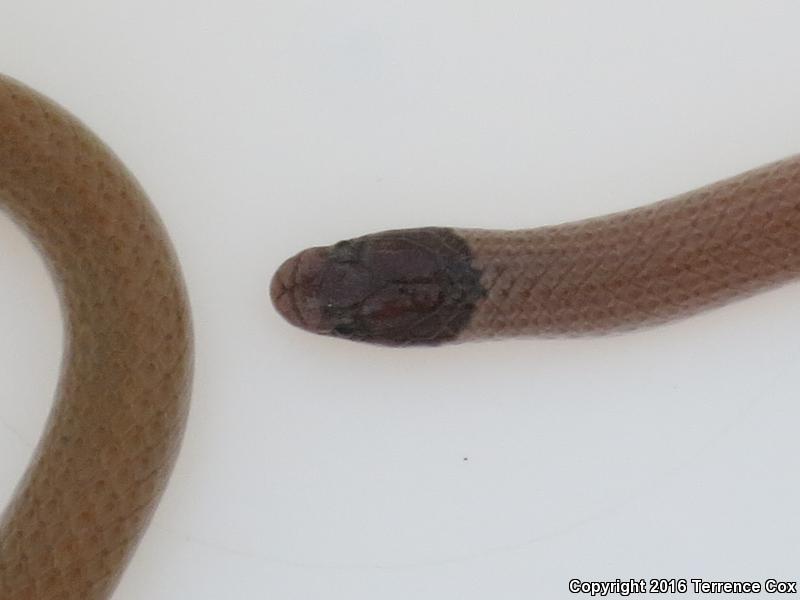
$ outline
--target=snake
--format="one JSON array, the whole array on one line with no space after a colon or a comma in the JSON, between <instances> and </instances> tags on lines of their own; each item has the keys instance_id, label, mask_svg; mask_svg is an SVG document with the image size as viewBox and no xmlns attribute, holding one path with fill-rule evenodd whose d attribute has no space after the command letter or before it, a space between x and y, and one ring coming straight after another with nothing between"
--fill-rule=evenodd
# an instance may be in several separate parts
<instances>
[{"instance_id":1,"label":"snake","mask_svg":"<svg viewBox=\"0 0 800 600\"><path fill-rule=\"evenodd\" d=\"M166 231L142 188L119 160L89 129L52 101L11 78L0 76L0 205L29 235L52 275L60 302L65 330L62 366L53 406L32 459L0 518L0 599L5 600L102 600L110 597L147 526L169 479L185 428L193 373L193 340L190 308L180 265ZM800 156L794 156L670 199L639 208L575 222L518 230L494 230L429 227L381 232L299 252L282 263L271 280L269 294L277 311L291 324L313 333L391 346L427 345L522 336L576 336L611 333L671 321L789 282L800 274Z\"/></svg>"},{"instance_id":2,"label":"snake","mask_svg":"<svg viewBox=\"0 0 800 600\"><path fill-rule=\"evenodd\" d=\"M186 423L193 370L193 349L191 316L184 282L176 255L164 227L140 185L117 158L93 133L58 105L11 78L0 76L0 205L28 235L44 259L58 292L64 326L62 365L53 405L31 460L0 519L0 599L5 600L99 600L109 598L149 522L170 475Z\"/></svg>"},{"instance_id":3,"label":"snake","mask_svg":"<svg viewBox=\"0 0 800 600\"><path fill-rule=\"evenodd\" d=\"M390 346L436 345L486 339L602 335L668 322L787 283L800 275L800 156L793 156L659 202L603 216L529 229L499 230L434 227L384 231L302 251L282 262L270 282L270 296L275 309L291 324L313 333Z\"/></svg>"}]
</instances>

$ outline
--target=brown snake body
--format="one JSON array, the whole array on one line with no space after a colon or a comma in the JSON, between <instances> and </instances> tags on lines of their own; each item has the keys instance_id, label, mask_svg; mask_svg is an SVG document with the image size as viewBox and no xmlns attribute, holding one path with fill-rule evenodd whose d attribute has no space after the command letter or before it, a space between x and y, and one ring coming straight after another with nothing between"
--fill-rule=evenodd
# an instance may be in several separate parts
<instances>
[{"instance_id":1,"label":"brown snake body","mask_svg":"<svg viewBox=\"0 0 800 600\"><path fill-rule=\"evenodd\" d=\"M78 121L43 97L12 80L0 77L0 205L26 230L42 254L57 284L65 323L65 348L55 402L34 457L0 522L0 600L92 600L108 598L148 522L169 476L184 426L192 371L192 341L189 309L180 270L165 231L140 187L116 157Z\"/></svg>"},{"instance_id":2,"label":"brown snake body","mask_svg":"<svg viewBox=\"0 0 800 600\"><path fill-rule=\"evenodd\" d=\"M479 339L532 335L550 336L606 333L667 321L783 283L800 275L800 157L796 156L649 206L602 217L536 229L512 231L435 228L401 230L368 235L328 247L308 249L284 262L272 280L271 295L276 308L290 322L312 332L389 345L435 344Z\"/></svg>"}]
</instances>

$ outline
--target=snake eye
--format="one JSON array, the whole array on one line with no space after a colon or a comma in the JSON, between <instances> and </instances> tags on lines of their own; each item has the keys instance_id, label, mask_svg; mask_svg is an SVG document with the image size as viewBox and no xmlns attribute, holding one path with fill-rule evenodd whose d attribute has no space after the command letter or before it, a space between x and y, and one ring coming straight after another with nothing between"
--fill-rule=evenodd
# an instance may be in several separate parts
<instances>
[{"instance_id":1,"label":"snake eye","mask_svg":"<svg viewBox=\"0 0 800 600\"><path fill-rule=\"evenodd\" d=\"M332 247L331 258L337 262L348 263L357 262L359 258L359 246L352 240L345 240L339 242Z\"/></svg>"},{"instance_id":2,"label":"snake eye","mask_svg":"<svg viewBox=\"0 0 800 600\"><path fill-rule=\"evenodd\" d=\"M343 337L350 337L354 333L355 329L352 324L341 324L333 327L333 333L338 336Z\"/></svg>"}]
</instances>

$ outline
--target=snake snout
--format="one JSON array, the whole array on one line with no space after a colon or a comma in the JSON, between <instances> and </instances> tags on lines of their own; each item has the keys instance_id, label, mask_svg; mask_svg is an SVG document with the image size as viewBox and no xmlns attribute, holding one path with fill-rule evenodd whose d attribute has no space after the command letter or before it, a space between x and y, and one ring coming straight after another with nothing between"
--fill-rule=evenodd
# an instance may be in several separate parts
<instances>
[{"instance_id":1,"label":"snake snout","mask_svg":"<svg viewBox=\"0 0 800 600\"><path fill-rule=\"evenodd\" d=\"M322 311L318 298L319 284L323 267L327 259L327 250L323 248L309 248L286 260L278 269L272 279L270 287L270 294L273 305L282 317L293 325L315 333L326 333L322 326Z\"/></svg>"}]
</instances>

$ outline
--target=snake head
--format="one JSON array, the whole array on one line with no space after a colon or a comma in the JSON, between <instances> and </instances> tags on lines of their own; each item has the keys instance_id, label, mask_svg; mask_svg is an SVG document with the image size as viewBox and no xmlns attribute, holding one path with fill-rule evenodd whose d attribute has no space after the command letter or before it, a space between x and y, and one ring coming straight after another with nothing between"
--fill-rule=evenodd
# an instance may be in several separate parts
<instances>
[{"instance_id":1,"label":"snake head","mask_svg":"<svg viewBox=\"0 0 800 600\"><path fill-rule=\"evenodd\" d=\"M464 240L450 229L426 228L384 232L340 242L332 246L307 249L284 262L274 276L271 285L272 301L279 313L292 324L315 333L387 345L437 344L455 339L468 322L475 305L485 294L480 282L480 273L472 267L470 250Z\"/></svg>"}]
</instances>

